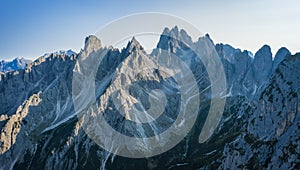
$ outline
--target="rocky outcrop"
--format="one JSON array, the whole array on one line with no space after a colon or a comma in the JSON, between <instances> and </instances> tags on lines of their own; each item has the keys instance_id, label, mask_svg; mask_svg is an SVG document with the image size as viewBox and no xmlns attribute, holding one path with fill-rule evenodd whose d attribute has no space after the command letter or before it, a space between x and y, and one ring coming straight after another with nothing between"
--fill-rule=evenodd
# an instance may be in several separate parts
<instances>
[{"instance_id":1,"label":"rocky outcrop","mask_svg":"<svg viewBox=\"0 0 300 170\"><path fill-rule=\"evenodd\" d=\"M7 151L11 149L11 146L15 144L18 135L21 129L22 124L24 119L27 115L29 111L29 107L37 106L40 102L41 100L39 96L41 94L34 94L20 106L18 108L15 114L14 114L10 116L5 115L1 115L1 122L5 122L5 123L2 128L1 132L0 141L1 145L0 146L0 154L4 154Z\"/></svg>"},{"instance_id":2,"label":"rocky outcrop","mask_svg":"<svg viewBox=\"0 0 300 170\"><path fill-rule=\"evenodd\" d=\"M254 78L258 85L258 87L261 87L266 81L267 80L271 73L272 67L272 56L271 49L269 46L265 45L255 53L253 62L253 66Z\"/></svg>"},{"instance_id":3,"label":"rocky outcrop","mask_svg":"<svg viewBox=\"0 0 300 170\"><path fill-rule=\"evenodd\" d=\"M272 69L272 72L276 71L274 70L277 69L279 63L283 61L285 58L286 57L292 54L290 52L287 48L283 47L279 49L276 54L274 58Z\"/></svg>"}]
</instances>

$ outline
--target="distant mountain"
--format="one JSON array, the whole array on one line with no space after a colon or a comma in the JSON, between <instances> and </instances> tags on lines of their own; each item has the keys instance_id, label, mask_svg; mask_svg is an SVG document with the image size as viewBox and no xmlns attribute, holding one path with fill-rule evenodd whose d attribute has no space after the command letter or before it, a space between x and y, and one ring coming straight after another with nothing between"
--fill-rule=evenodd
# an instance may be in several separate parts
<instances>
[{"instance_id":1,"label":"distant mountain","mask_svg":"<svg viewBox=\"0 0 300 170\"><path fill-rule=\"evenodd\" d=\"M47 53L42 56L47 57L51 55L68 55L66 56L76 55L76 52L75 52L70 49L68 50L62 50L50 53Z\"/></svg>"},{"instance_id":2,"label":"distant mountain","mask_svg":"<svg viewBox=\"0 0 300 170\"><path fill-rule=\"evenodd\" d=\"M0 61L0 72L6 73L7 72L14 71L22 69L26 69L26 65L32 62L33 61L28 59L22 58L16 58L11 61L6 61L4 60ZM64 55L68 56L75 55L77 54L73 51L71 50L64 51L66 50L62 50L55 52L51 53L47 53L42 56L47 57L49 57L51 55Z\"/></svg>"},{"instance_id":3,"label":"distant mountain","mask_svg":"<svg viewBox=\"0 0 300 170\"><path fill-rule=\"evenodd\" d=\"M0 61L0 72L4 72L15 71L20 69L24 69L26 68L26 64L27 64L33 61L22 58L16 58L11 61L3 61L5 60Z\"/></svg>"},{"instance_id":4,"label":"distant mountain","mask_svg":"<svg viewBox=\"0 0 300 170\"><path fill-rule=\"evenodd\" d=\"M43 56L32 62L24 69L0 75L0 163L0 169L300 169L300 163L300 54L293 55L285 48L281 48L274 57L269 46L265 45L253 55L247 51L236 49L230 45L218 44L214 46L224 68L228 88L217 91L226 101L224 112L216 129L208 140L199 144L198 139L212 103L216 96L212 96L210 76L219 76L218 67L215 74L209 75L204 65L215 63L214 59L201 61L189 47L193 47L200 53L203 49L203 45L214 42L207 34L193 42L188 34L183 30L175 28L164 30L156 47L151 54L147 54L140 43L134 37L122 50L111 47L103 47L100 40L92 35L86 38L84 47L79 54L65 52L51 53ZM190 117L180 121L185 126L192 118L195 124L183 140L167 152L151 157L135 159L114 155L97 145L95 141L84 131L86 124L96 126L88 129L97 134L101 129L106 134L98 137L109 143L113 148L115 144L122 144L131 149L130 142L125 140L115 141L105 140L114 135L105 129L103 124L98 124L103 117L110 127L123 134L143 139L149 136L163 133L174 121L180 109L178 107L181 103L180 90L184 90L185 97L188 101L194 99L192 93L197 87L200 93L200 102L199 111L195 113L197 117ZM168 68L169 72L154 69L159 59L166 66L178 63L177 57L189 67L195 78L197 84L191 84L187 81L182 82L184 89L178 88L178 83L168 73L181 77L192 78L187 74L177 71L178 67ZM146 123L133 123L132 119L141 121L154 118L138 110L151 107L149 100L160 106L163 96L166 100L165 107L157 122L153 121ZM72 93L76 98L83 98L79 102L79 106L84 106L91 97L96 98L88 109L75 110ZM147 152L147 148L153 148L152 144L141 141L134 144L135 148L140 148L140 152ZM86 81L92 70L98 64L93 62L101 57L102 61L95 72L96 78L91 82ZM86 96L80 90L93 88L94 96ZM169 137L152 139L164 144L169 141ZM86 61L86 65L80 65L76 61ZM73 84L74 78L83 83ZM154 89L160 89L164 96ZM120 101L114 103L114 98ZM76 116L80 113L86 116ZM133 110L133 106L140 109ZM170 138L178 134L174 133ZM130 152L135 153L135 149Z\"/></svg>"}]
</instances>

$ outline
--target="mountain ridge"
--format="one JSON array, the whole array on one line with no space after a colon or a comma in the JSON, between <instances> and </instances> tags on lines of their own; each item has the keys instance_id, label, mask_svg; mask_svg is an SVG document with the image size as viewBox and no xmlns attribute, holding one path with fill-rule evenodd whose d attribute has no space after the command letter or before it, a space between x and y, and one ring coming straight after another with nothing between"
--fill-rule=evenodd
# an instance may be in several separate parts
<instances>
[{"instance_id":1,"label":"mountain ridge","mask_svg":"<svg viewBox=\"0 0 300 170\"><path fill-rule=\"evenodd\" d=\"M53 54L48 57L42 56L33 62L24 70L19 70L1 75L0 84L0 126L1 130L0 143L0 161L6 163L0 167L4 169L12 168L17 169L31 168L54 169L100 169L130 169L134 168L151 169L170 168L180 166L193 169L199 168L216 169L233 169L254 168L262 169L285 168L299 168L300 143L299 133L299 98L300 94L299 69L299 54L292 56L286 49L282 49L273 60L268 46L264 46L257 52L253 58L245 51L237 50L221 44L215 46L224 67L228 87L226 96L227 100L224 112L218 127L208 141L201 144L198 143L198 136L203 125L210 101L209 78L202 61L198 61L187 45L194 45L200 42L190 42L185 34L177 28L173 28L175 38L162 36L161 47L165 50L157 50L157 53L147 54L143 52L140 44L133 38L123 50L100 46L101 42L96 36L90 36L86 39L84 47L80 53L75 55ZM196 78L201 97L200 113L192 130L179 144L167 152L153 157L141 159L133 159L112 155L96 144L84 131L85 119L76 116L72 99L72 78L77 74L89 74L89 69L75 63L79 59L88 60L92 57L103 57L96 73L95 92L99 108L104 110L108 120L114 120L111 126L131 134L142 135L149 135L159 133L156 124L142 128L135 128L128 121L138 115L129 115L127 110L123 111L127 122L120 118L117 113L110 110L113 106L109 101L114 92L124 84L131 84L133 79L156 80L151 83L145 84L141 87L156 87L161 85L153 83L162 80L173 82L160 72L142 72L135 77L135 74L122 75L126 69L130 70L142 64L151 66L153 56L173 60L168 54L175 54L189 66ZM139 88L133 88L128 96L121 90L119 96L128 102L125 108L129 108L133 105L132 101L138 100ZM150 107L141 92L142 103L140 107ZM162 84L165 90L171 88L170 94L174 95L177 89ZM171 106L176 105L177 97L172 97L166 101L171 102ZM189 43L180 43L181 38ZM176 109L176 107L167 107L167 109ZM166 29L167 33L173 30ZM21 115L22 119L16 119Z\"/></svg>"}]
</instances>

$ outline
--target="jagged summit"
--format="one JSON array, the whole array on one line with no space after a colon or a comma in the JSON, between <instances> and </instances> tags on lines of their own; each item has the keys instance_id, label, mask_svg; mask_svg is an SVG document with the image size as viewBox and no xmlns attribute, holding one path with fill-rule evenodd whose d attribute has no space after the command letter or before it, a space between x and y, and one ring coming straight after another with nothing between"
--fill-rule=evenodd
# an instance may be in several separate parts
<instances>
[{"instance_id":1,"label":"jagged summit","mask_svg":"<svg viewBox=\"0 0 300 170\"><path fill-rule=\"evenodd\" d=\"M255 53L255 57L265 57L263 56L270 58L271 57L272 59L272 55L271 48L270 46L265 44L266 45L264 45Z\"/></svg>"},{"instance_id":2,"label":"jagged summit","mask_svg":"<svg viewBox=\"0 0 300 170\"><path fill-rule=\"evenodd\" d=\"M237 49L228 44L227 44L220 43L216 44L216 49L220 56L224 56L224 57L227 61L232 62L234 61L233 55L238 52L242 52L241 51L240 49Z\"/></svg>"},{"instance_id":3,"label":"jagged summit","mask_svg":"<svg viewBox=\"0 0 300 170\"><path fill-rule=\"evenodd\" d=\"M102 47L100 39L99 39L94 35L89 35L85 40L84 51L96 51Z\"/></svg>"},{"instance_id":4,"label":"jagged summit","mask_svg":"<svg viewBox=\"0 0 300 170\"><path fill-rule=\"evenodd\" d=\"M190 45L193 43L191 38L187 33L186 31L182 29L180 31L176 25L175 27L170 30L169 28L165 28L163 32L157 45L157 48L166 49L168 49L171 43L175 48L175 46L179 46L183 43L189 45Z\"/></svg>"},{"instance_id":5,"label":"jagged summit","mask_svg":"<svg viewBox=\"0 0 300 170\"><path fill-rule=\"evenodd\" d=\"M215 44L214 43L209 34L207 32L204 37L199 37L198 41L200 41L200 39L204 39L204 38L210 42L211 44Z\"/></svg>"},{"instance_id":6,"label":"jagged summit","mask_svg":"<svg viewBox=\"0 0 300 170\"><path fill-rule=\"evenodd\" d=\"M132 41L129 41L125 49L127 53L128 52L131 52L137 50L142 50L143 52L144 48L142 46L134 36L133 37L131 40Z\"/></svg>"},{"instance_id":7,"label":"jagged summit","mask_svg":"<svg viewBox=\"0 0 300 170\"><path fill-rule=\"evenodd\" d=\"M285 47L283 47L279 49L275 55L273 63L272 71L274 72L277 67L281 61L282 62L285 58L285 57L291 55L291 52Z\"/></svg>"},{"instance_id":8,"label":"jagged summit","mask_svg":"<svg viewBox=\"0 0 300 170\"><path fill-rule=\"evenodd\" d=\"M279 57L285 56L292 53L285 47L281 47L277 52L275 55L275 59L277 57Z\"/></svg>"},{"instance_id":9,"label":"jagged summit","mask_svg":"<svg viewBox=\"0 0 300 170\"><path fill-rule=\"evenodd\" d=\"M269 45L264 45L255 53L254 58L254 63L257 63L259 65L271 64L272 60L272 54L271 49Z\"/></svg>"}]
</instances>

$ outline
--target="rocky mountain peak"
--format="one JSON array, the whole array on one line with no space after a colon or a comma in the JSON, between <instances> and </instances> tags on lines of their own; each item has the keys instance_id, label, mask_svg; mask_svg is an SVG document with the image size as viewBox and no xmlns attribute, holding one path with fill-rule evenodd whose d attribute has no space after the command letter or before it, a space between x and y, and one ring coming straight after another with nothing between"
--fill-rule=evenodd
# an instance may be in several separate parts
<instances>
[{"instance_id":1,"label":"rocky mountain peak","mask_svg":"<svg viewBox=\"0 0 300 170\"><path fill-rule=\"evenodd\" d=\"M265 58L270 60L271 59L272 61L272 56L271 49L269 45L263 45L255 54L254 58L258 59L259 58Z\"/></svg>"},{"instance_id":2,"label":"rocky mountain peak","mask_svg":"<svg viewBox=\"0 0 300 170\"><path fill-rule=\"evenodd\" d=\"M216 44L216 50L220 56L221 57L228 61L228 62L232 63L234 60L233 56L234 56L235 53L240 52L242 51L240 49L236 49L231 46L227 44L218 43L220 44Z\"/></svg>"},{"instance_id":3,"label":"rocky mountain peak","mask_svg":"<svg viewBox=\"0 0 300 170\"><path fill-rule=\"evenodd\" d=\"M166 50L170 48L170 44L173 47L178 47L183 45L183 44L187 45L191 45L193 43L191 38L187 33L186 31L182 29L180 31L177 26L175 26L170 30L169 28L165 28L161 36L160 37L159 43L157 44L157 48L165 49Z\"/></svg>"},{"instance_id":4,"label":"rocky mountain peak","mask_svg":"<svg viewBox=\"0 0 300 170\"><path fill-rule=\"evenodd\" d=\"M142 50L142 51L144 50L142 46L137 40L134 36L131 40L132 41L129 41L126 47L126 51L130 53L130 52Z\"/></svg>"},{"instance_id":5,"label":"rocky mountain peak","mask_svg":"<svg viewBox=\"0 0 300 170\"><path fill-rule=\"evenodd\" d=\"M262 47L255 53L254 58L253 64L256 65L255 70L256 68L256 72L258 68L265 69L270 69L268 68L272 66L272 55L270 46L266 45L265 45Z\"/></svg>"},{"instance_id":6,"label":"rocky mountain peak","mask_svg":"<svg viewBox=\"0 0 300 170\"><path fill-rule=\"evenodd\" d=\"M272 55L270 46L266 45L265 45L257 51L254 56L253 65L254 78L258 84L258 87L262 85L269 77L271 75L273 62L272 59Z\"/></svg>"},{"instance_id":7,"label":"rocky mountain peak","mask_svg":"<svg viewBox=\"0 0 300 170\"><path fill-rule=\"evenodd\" d=\"M209 34L207 34L209 33L205 34L205 38L211 42L213 45L214 43Z\"/></svg>"},{"instance_id":8,"label":"rocky mountain peak","mask_svg":"<svg viewBox=\"0 0 300 170\"><path fill-rule=\"evenodd\" d=\"M291 54L291 52L285 47L281 47L277 52L275 55L275 58L274 59L279 57L280 58L283 56L284 57L289 54Z\"/></svg>"},{"instance_id":9,"label":"rocky mountain peak","mask_svg":"<svg viewBox=\"0 0 300 170\"><path fill-rule=\"evenodd\" d=\"M92 51L96 51L102 47L101 42L95 35L88 35L90 36L86 37L85 41L84 50L85 51L91 52Z\"/></svg>"},{"instance_id":10,"label":"rocky mountain peak","mask_svg":"<svg viewBox=\"0 0 300 170\"><path fill-rule=\"evenodd\" d=\"M273 65L272 71L273 70L274 72L280 62L284 60L284 59L287 55L291 55L290 51L285 47L283 47L279 49L276 54L274 58Z\"/></svg>"}]
</instances>

